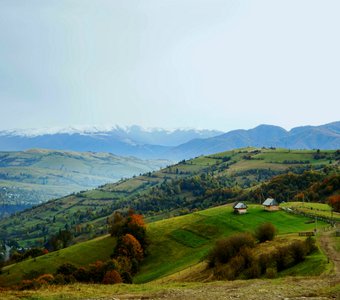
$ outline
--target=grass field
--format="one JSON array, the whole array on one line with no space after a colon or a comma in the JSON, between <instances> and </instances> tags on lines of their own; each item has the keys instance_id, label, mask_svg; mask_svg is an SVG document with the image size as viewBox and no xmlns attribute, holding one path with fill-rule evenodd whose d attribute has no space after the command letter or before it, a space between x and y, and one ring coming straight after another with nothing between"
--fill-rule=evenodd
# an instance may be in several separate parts
<instances>
[{"instance_id":1,"label":"grass field","mask_svg":"<svg viewBox=\"0 0 340 300\"><path fill-rule=\"evenodd\" d=\"M299 202L288 202L283 204L282 203L282 207L289 208L305 213L312 214L321 217L325 217L331 219L333 219L338 222L340 221L340 213L334 212L333 212L331 207L327 204L321 203Z\"/></svg>"},{"instance_id":2,"label":"grass field","mask_svg":"<svg viewBox=\"0 0 340 300\"><path fill-rule=\"evenodd\" d=\"M201 261L217 239L242 231L253 231L256 226L264 222L271 222L277 227L279 236L297 237L297 231L312 231L316 224L308 223L309 218L289 214L283 211L268 213L259 205L249 205L249 213L244 215L235 215L230 204L182 216L150 223L146 229L151 242L148 255L142 264L140 271L134 279L135 283L142 283L152 281L187 268ZM33 270L37 270L43 273L53 273L59 265L65 262L70 262L78 266L88 264L97 260L107 260L112 252L115 243L114 239L108 236L77 244L68 248L34 259L29 260L6 267L0 278L0 285L7 285L19 282L24 274L27 274ZM306 272L303 266L295 272L305 274ZM319 228L327 224L319 222ZM319 262L323 261L320 253ZM318 258L311 259L315 262Z\"/></svg>"},{"instance_id":3,"label":"grass field","mask_svg":"<svg viewBox=\"0 0 340 300\"><path fill-rule=\"evenodd\" d=\"M309 231L313 230L315 225L310 223L305 223L310 219L289 214L282 211L271 213L263 211L262 207L257 205L249 205L249 214L243 215L236 215L232 213L232 207L228 205L206 210L196 213L169 219L149 224L148 229L148 233L152 242L149 250L150 254L145 260L141 267L141 271L135 278L136 283L148 282L186 268L197 263L202 260L213 244L216 239L241 231L251 231L259 224L265 222L272 222L277 228L280 235L292 234L301 231ZM320 228L326 224L320 222L318 225Z\"/></svg>"},{"instance_id":4,"label":"grass field","mask_svg":"<svg viewBox=\"0 0 340 300\"><path fill-rule=\"evenodd\" d=\"M54 252L32 259L26 260L22 262L12 265L3 268L3 273L0 277L0 286L6 286L17 283L26 275L33 271L37 271L41 274L50 273L54 273L59 266L65 262L71 263L77 266L85 266L98 260L108 260L113 251L115 244L115 239L109 236L102 237L71 246L65 249Z\"/></svg>"}]
</instances>

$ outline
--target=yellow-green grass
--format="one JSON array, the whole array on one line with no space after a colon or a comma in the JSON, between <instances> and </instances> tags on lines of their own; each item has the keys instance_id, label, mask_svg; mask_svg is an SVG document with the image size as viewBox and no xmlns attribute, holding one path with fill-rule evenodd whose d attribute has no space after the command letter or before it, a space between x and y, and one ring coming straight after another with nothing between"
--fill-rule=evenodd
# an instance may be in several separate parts
<instances>
[{"instance_id":1,"label":"yellow-green grass","mask_svg":"<svg viewBox=\"0 0 340 300\"><path fill-rule=\"evenodd\" d=\"M55 273L59 266L66 262L71 263L77 266L85 266L98 260L108 260L113 251L115 244L115 239L109 236L104 236L99 238L98 238L74 245L67 248L38 257L34 259L25 260L25 261L4 267L2 274L0 277L0 286L7 286L19 283L23 278L26 275L33 271L37 271L40 273Z\"/></svg>"},{"instance_id":2,"label":"yellow-green grass","mask_svg":"<svg viewBox=\"0 0 340 300\"><path fill-rule=\"evenodd\" d=\"M335 250L340 253L340 238L339 236L335 236L331 238L335 241L334 242Z\"/></svg>"},{"instance_id":3,"label":"yellow-green grass","mask_svg":"<svg viewBox=\"0 0 340 300\"><path fill-rule=\"evenodd\" d=\"M149 224L148 229L148 234L152 242L149 249L150 254L143 262L140 273L135 278L134 282L139 283L151 281L179 271L197 263L204 258L207 253L217 239L242 231L253 231L255 227L264 222L272 222L277 228L280 235L295 233L302 231L312 231L315 225L307 222L310 219L286 213L284 211L272 212L267 212L263 210L262 206L256 205L249 205L249 214L243 215L236 215L232 213L232 206L226 205L187 215L164 220ZM318 227L325 226L325 223L319 222Z\"/></svg>"},{"instance_id":4,"label":"yellow-green grass","mask_svg":"<svg viewBox=\"0 0 340 300\"><path fill-rule=\"evenodd\" d=\"M311 214L316 216L330 218L334 219L336 221L340 221L340 213L334 212L333 212L331 207L327 204L321 203L301 202L289 202L282 204L282 207L289 208L305 213Z\"/></svg>"}]
</instances>

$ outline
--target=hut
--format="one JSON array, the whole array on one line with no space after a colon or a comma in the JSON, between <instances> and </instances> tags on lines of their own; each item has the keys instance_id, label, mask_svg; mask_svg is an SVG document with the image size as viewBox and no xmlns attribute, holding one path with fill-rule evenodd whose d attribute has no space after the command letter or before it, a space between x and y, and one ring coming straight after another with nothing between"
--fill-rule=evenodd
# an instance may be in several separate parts
<instances>
[{"instance_id":1,"label":"hut","mask_svg":"<svg viewBox=\"0 0 340 300\"><path fill-rule=\"evenodd\" d=\"M242 214L247 213L247 205L241 202L237 202L233 207L234 209L234 213L238 214Z\"/></svg>"},{"instance_id":2,"label":"hut","mask_svg":"<svg viewBox=\"0 0 340 300\"><path fill-rule=\"evenodd\" d=\"M279 204L275 199L271 198L267 198L263 203L264 209L267 211L278 211L279 209Z\"/></svg>"}]
</instances>

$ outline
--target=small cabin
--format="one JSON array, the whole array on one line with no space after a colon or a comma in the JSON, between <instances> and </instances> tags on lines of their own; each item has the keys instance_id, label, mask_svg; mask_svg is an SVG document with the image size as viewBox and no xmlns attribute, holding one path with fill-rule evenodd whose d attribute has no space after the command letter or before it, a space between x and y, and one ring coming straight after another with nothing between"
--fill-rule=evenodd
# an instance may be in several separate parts
<instances>
[{"instance_id":1,"label":"small cabin","mask_svg":"<svg viewBox=\"0 0 340 300\"><path fill-rule=\"evenodd\" d=\"M271 198L267 198L263 203L264 209L267 211L278 211L279 209L279 204L275 199Z\"/></svg>"},{"instance_id":2,"label":"small cabin","mask_svg":"<svg viewBox=\"0 0 340 300\"><path fill-rule=\"evenodd\" d=\"M234 209L234 213L238 214L242 214L247 213L247 205L241 202L236 203L233 207Z\"/></svg>"}]
</instances>

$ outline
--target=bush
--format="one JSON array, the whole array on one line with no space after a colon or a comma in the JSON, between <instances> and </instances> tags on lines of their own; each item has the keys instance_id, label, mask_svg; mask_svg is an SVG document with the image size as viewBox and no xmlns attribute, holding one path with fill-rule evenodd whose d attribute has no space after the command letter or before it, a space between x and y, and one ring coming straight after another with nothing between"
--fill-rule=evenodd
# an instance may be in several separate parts
<instances>
[{"instance_id":1,"label":"bush","mask_svg":"<svg viewBox=\"0 0 340 300\"><path fill-rule=\"evenodd\" d=\"M277 275L277 269L274 267L270 267L266 269L266 273L265 273L267 278L272 279L276 277Z\"/></svg>"},{"instance_id":2,"label":"bush","mask_svg":"<svg viewBox=\"0 0 340 300\"><path fill-rule=\"evenodd\" d=\"M218 280L226 280L224 279L231 280L235 280L236 278L236 274L235 270L231 268L227 265L219 265L214 268L214 277Z\"/></svg>"},{"instance_id":3,"label":"bush","mask_svg":"<svg viewBox=\"0 0 340 300\"><path fill-rule=\"evenodd\" d=\"M131 284L132 282L132 277L130 273L126 271L123 271L121 274L122 279L124 283L126 283Z\"/></svg>"},{"instance_id":4,"label":"bush","mask_svg":"<svg viewBox=\"0 0 340 300\"><path fill-rule=\"evenodd\" d=\"M63 274L64 278L66 284L71 284L77 282L77 281L73 275L72 274L70 275L64 275Z\"/></svg>"},{"instance_id":5,"label":"bush","mask_svg":"<svg viewBox=\"0 0 340 300\"><path fill-rule=\"evenodd\" d=\"M268 253L266 254L262 254L258 257L258 261L260 269L261 274L265 274L268 267L269 268L275 266L276 264L274 260L274 258L272 254L268 254Z\"/></svg>"},{"instance_id":6,"label":"bush","mask_svg":"<svg viewBox=\"0 0 340 300\"><path fill-rule=\"evenodd\" d=\"M78 268L76 271L75 271L73 275L74 275L75 279L80 282L89 282L91 280L89 274L89 272L83 267Z\"/></svg>"},{"instance_id":7,"label":"bush","mask_svg":"<svg viewBox=\"0 0 340 300\"><path fill-rule=\"evenodd\" d=\"M119 239L117 243L117 247L115 248L113 256L116 257L121 256L125 256L130 258L131 259L136 259L139 263L143 258L144 252L139 242L133 235L129 234L126 234L120 238Z\"/></svg>"},{"instance_id":8,"label":"bush","mask_svg":"<svg viewBox=\"0 0 340 300\"><path fill-rule=\"evenodd\" d=\"M44 285L52 283L54 279L54 276L51 274L44 274L40 276L36 279L40 285Z\"/></svg>"},{"instance_id":9,"label":"bush","mask_svg":"<svg viewBox=\"0 0 340 300\"><path fill-rule=\"evenodd\" d=\"M95 263L90 265L89 273L89 277L91 281L97 283L102 282L103 278L105 274L104 264L102 261L98 261Z\"/></svg>"},{"instance_id":10,"label":"bush","mask_svg":"<svg viewBox=\"0 0 340 300\"><path fill-rule=\"evenodd\" d=\"M313 253L313 252L317 250L317 247L315 243L316 243L314 238L313 238L309 236L309 237L306 238L305 243L306 250L307 254Z\"/></svg>"},{"instance_id":11,"label":"bush","mask_svg":"<svg viewBox=\"0 0 340 300\"><path fill-rule=\"evenodd\" d=\"M39 289L41 286L41 285L38 281L34 280L24 280L21 282L21 286L18 288L21 290Z\"/></svg>"},{"instance_id":12,"label":"bush","mask_svg":"<svg viewBox=\"0 0 340 300\"><path fill-rule=\"evenodd\" d=\"M300 241L294 241L289 247L290 252L295 264L296 264L303 261L304 260L307 253L306 246L304 242Z\"/></svg>"},{"instance_id":13,"label":"bush","mask_svg":"<svg viewBox=\"0 0 340 300\"><path fill-rule=\"evenodd\" d=\"M249 268L245 270L244 274L247 279L256 278L260 277L261 273L261 269L257 260L253 260L250 267Z\"/></svg>"},{"instance_id":14,"label":"bush","mask_svg":"<svg viewBox=\"0 0 340 300\"><path fill-rule=\"evenodd\" d=\"M57 269L57 274L68 275L70 275L74 273L77 269L75 266L69 263L66 263L62 265Z\"/></svg>"},{"instance_id":15,"label":"bush","mask_svg":"<svg viewBox=\"0 0 340 300\"><path fill-rule=\"evenodd\" d=\"M258 226L255 230L255 236L257 240L261 243L266 242L264 241L269 241L273 240L276 234L276 230L275 226L271 223L267 222L269 223L264 223Z\"/></svg>"},{"instance_id":16,"label":"bush","mask_svg":"<svg viewBox=\"0 0 340 300\"><path fill-rule=\"evenodd\" d=\"M102 281L103 284L111 284L122 283L123 281L119 273L115 270L111 270L111 271L106 272Z\"/></svg>"},{"instance_id":17,"label":"bush","mask_svg":"<svg viewBox=\"0 0 340 300\"><path fill-rule=\"evenodd\" d=\"M278 247L274 253L273 255L276 263L277 271L281 271L293 265L294 261L294 260L291 254L290 247L288 246L284 246L286 247Z\"/></svg>"},{"instance_id":18,"label":"bush","mask_svg":"<svg viewBox=\"0 0 340 300\"><path fill-rule=\"evenodd\" d=\"M228 263L230 259L236 255L240 250L242 248L253 248L255 245L255 241L253 237L248 233L238 233L240 234L233 235L225 239L217 241L214 247L208 255L208 263L209 267L213 267L218 263Z\"/></svg>"},{"instance_id":19,"label":"bush","mask_svg":"<svg viewBox=\"0 0 340 300\"><path fill-rule=\"evenodd\" d=\"M64 276L61 274L57 274L54 278L53 283L58 285L62 285L66 284L66 282Z\"/></svg>"}]
</instances>

